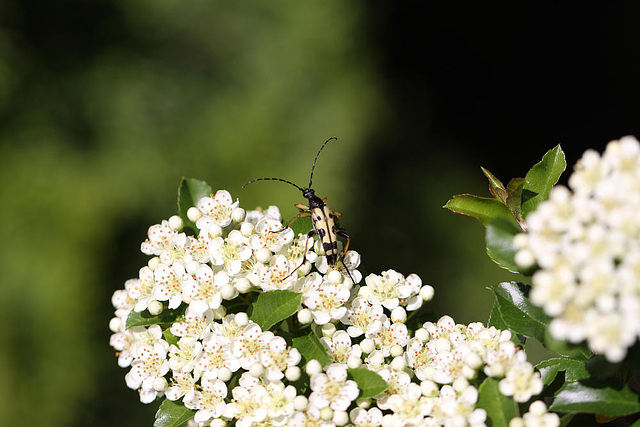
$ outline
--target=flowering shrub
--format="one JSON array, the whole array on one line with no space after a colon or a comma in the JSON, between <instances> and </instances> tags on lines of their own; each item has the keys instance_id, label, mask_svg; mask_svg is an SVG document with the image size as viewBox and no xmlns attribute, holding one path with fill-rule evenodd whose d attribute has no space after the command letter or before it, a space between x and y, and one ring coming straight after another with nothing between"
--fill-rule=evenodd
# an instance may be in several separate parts
<instances>
[{"instance_id":1,"label":"flowering shrub","mask_svg":"<svg viewBox=\"0 0 640 427\"><path fill-rule=\"evenodd\" d=\"M629 425L640 416L639 390L640 278L640 143L632 136L608 143L603 155L588 149L576 165L567 186L555 185L566 166L563 153L559 146L551 150L522 178L514 178L506 186L484 168L492 198L469 195L456 196L445 205L452 211L475 217L486 227L487 254L502 267L531 277L531 285L514 282L499 284L491 288L497 296L489 324L512 331L522 338L534 338L559 356L539 363L536 367L540 370L551 410L566 414L566 423L576 414L596 414L597 420L603 423L619 416L618 425ZM514 425L547 425L548 412L536 403L524 417L511 420Z\"/></svg>"},{"instance_id":2,"label":"flowering shrub","mask_svg":"<svg viewBox=\"0 0 640 427\"><path fill-rule=\"evenodd\" d=\"M636 378L638 374L637 338L640 333L640 205L640 144L632 137L611 143L602 156L588 150L569 179L569 188L555 185L566 166L561 148L556 146L522 178L513 179L506 186L484 168L492 197L457 195L445 205L450 210L477 218L486 228L487 253L499 266L532 278L530 285L513 281L492 286L496 299L488 324L460 325L448 316L428 319L424 304L432 299L435 291L415 274L404 275L391 269L362 278L359 253L350 249L338 264L330 266L319 242L309 235L311 221L304 217L285 225L277 207L246 212L226 190L213 191L205 182L185 178L179 188L179 214L150 227L141 250L151 258L138 274L114 294L111 345L118 353L118 364L127 370L125 381L145 404L162 399L154 426L290 425L295 426L553 426L570 423L575 414L597 414L599 421L640 413ZM557 356L532 366L525 353L530 338L540 342Z\"/></svg>"}]
</instances>

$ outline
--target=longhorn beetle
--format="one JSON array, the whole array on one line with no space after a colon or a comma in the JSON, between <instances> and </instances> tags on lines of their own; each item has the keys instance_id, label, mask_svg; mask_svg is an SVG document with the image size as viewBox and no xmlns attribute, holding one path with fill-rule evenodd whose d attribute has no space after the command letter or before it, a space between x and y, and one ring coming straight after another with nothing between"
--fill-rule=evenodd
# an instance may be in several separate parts
<instances>
[{"instance_id":1,"label":"longhorn beetle","mask_svg":"<svg viewBox=\"0 0 640 427\"><path fill-rule=\"evenodd\" d=\"M326 198L323 199L317 196L312 188L312 179L316 163L321 151L327 144L330 140L337 140L337 137L330 137L324 142L315 156L311 170L309 183L308 187L301 187L290 181L279 178L260 178L249 181L242 186L243 188L252 183L259 181L279 181L287 183L295 187L302 192L303 197L308 200L308 206L301 204L294 205L300 212L297 216L292 219L288 225L281 230L275 232L283 231L297 219L304 216L310 216L312 220L313 230L308 233L308 237L312 237L315 233L318 235L326 256L328 265L334 267L340 259L344 266L348 276L353 280L348 269L344 263L343 259L348 249L350 242L350 236L343 230L339 227L338 223L342 214L331 209L326 203ZM338 255L337 236L345 238L346 242L342 254ZM305 262L303 257L302 263L288 275L290 275L300 268ZM305 255L306 257L307 248L305 244Z\"/></svg>"}]
</instances>

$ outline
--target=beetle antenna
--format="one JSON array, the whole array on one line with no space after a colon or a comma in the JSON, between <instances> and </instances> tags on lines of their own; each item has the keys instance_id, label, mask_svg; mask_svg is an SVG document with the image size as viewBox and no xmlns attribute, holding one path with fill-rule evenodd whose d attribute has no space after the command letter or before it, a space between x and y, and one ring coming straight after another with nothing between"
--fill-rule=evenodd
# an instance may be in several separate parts
<instances>
[{"instance_id":1,"label":"beetle antenna","mask_svg":"<svg viewBox=\"0 0 640 427\"><path fill-rule=\"evenodd\" d=\"M278 178L266 177L268 178L260 178L249 181L244 184L243 184L241 188L245 188L248 185L255 182L260 181L279 181L287 183L295 187L301 191L305 191L304 190L292 182L289 181L284 179Z\"/></svg>"},{"instance_id":2,"label":"beetle antenna","mask_svg":"<svg viewBox=\"0 0 640 427\"><path fill-rule=\"evenodd\" d=\"M327 143L332 140L337 140L337 137L333 136L331 137L330 137L323 143L315 157L312 167L311 171L309 184L309 188L311 188L312 184L312 179L316 163L317 160L320 154L320 153Z\"/></svg>"}]
</instances>

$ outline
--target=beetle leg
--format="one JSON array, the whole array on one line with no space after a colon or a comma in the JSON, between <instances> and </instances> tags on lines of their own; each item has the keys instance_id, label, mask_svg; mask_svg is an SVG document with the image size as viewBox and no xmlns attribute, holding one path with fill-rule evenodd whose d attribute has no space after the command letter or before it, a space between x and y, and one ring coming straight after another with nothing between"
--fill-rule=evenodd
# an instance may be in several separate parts
<instances>
[{"instance_id":1,"label":"beetle leg","mask_svg":"<svg viewBox=\"0 0 640 427\"><path fill-rule=\"evenodd\" d=\"M285 225L282 229L274 231L269 231L272 233L279 233L285 230L289 227L290 227L292 223L300 217L311 216L311 213L307 211L302 211L288 223L286 227ZM298 207L297 204L296 207Z\"/></svg>"},{"instance_id":2,"label":"beetle leg","mask_svg":"<svg viewBox=\"0 0 640 427\"><path fill-rule=\"evenodd\" d=\"M346 239L346 243L343 249L343 256L348 250L348 248L350 244L350 236L343 230L337 229L336 231L335 229L335 234Z\"/></svg>"},{"instance_id":3,"label":"beetle leg","mask_svg":"<svg viewBox=\"0 0 640 427\"><path fill-rule=\"evenodd\" d=\"M305 242L305 250L304 250L301 264L299 265L292 271L286 276L282 279L284 280L286 279L295 273L298 269L302 267L306 261L306 255L308 250L308 246L309 238L310 238L315 234L315 230L313 230L308 233L308 237Z\"/></svg>"}]
</instances>

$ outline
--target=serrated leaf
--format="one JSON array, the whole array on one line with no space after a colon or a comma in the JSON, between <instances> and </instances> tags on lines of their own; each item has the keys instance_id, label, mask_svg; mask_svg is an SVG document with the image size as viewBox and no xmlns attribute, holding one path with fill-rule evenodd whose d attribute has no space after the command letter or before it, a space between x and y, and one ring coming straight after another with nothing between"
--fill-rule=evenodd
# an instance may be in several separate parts
<instances>
[{"instance_id":1,"label":"serrated leaf","mask_svg":"<svg viewBox=\"0 0 640 427\"><path fill-rule=\"evenodd\" d=\"M513 178L509 183L507 188L508 196L505 203L516 220L521 230L525 230L524 221L524 217L522 211L522 194L525 182L525 178Z\"/></svg>"},{"instance_id":2,"label":"serrated leaf","mask_svg":"<svg viewBox=\"0 0 640 427\"><path fill-rule=\"evenodd\" d=\"M500 312L498 301L494 301L494 303L487 323L487 327L494 327L501 330L509 330L509 328L502 318L502 314ZM524 343L520 341L519 337L515 331L512 331L511 341L517 345L522 347Z\"/></svg>"},{"instance_id":3,"label":"serrated leaf","mask_svg":"<svg viewBox=\"0 0 640 427\"><path fill-rule=\"evenodd\" d=\"M375 372L361 366L360 368L348 369L348 376L357 383L360 390L359 398L367 398L376 396L381 393L387 388L387 384L381 376Z\"/></svg>"},{"instance_id":4,"label":"serrated leaf","mask_svg":"<svg viewBox=\"0 0 640 427\"><path fill-rule=\"evenodd\" d=\"M502 330L508 329L507 325L504 321L500 312L498 303L495 300L487 323L487 327L495 327Z\"/></svg>"},{"instance_id":5,"label":"serrated leaf","mask_svg":"<svg viewBox=\"0 0 640 427\"><path fill-rule=\"evenodd\" d=\"M299 234L306 234L310 232L313 228L313 224L310 216L304 216L302 217L298 217L290 226L293 231L295 236Z\"/></svg>"},{"instance_id":6,"label":"serrated leaf","mask_svg":"<svg viewBox=\"0 0 640 427\"><path fill-rule=\"evenodd\" d=\"M638 394L626 386L619 390L607 387L599 388L590 387L580 382L572 382L562 386L556 395L552 404L549 409L556 412L571 413L588 413L599 414L611 417L623 416L640 412L640 403L638 400Z\"/></svg>"},{"instance_id":7,"label":"serrated leaf","mask_svg":"<svg viewBox=\"0 0 640 427\"><path fill-rule=\"evenodd\" d=\"M177 427L181 426L195 416L195 411L188 409L181 403L169 400L165 398L158 410L155 417L154 427Z\"/></svg>"},{"instance_id":8,"label":"serrated leaf","mask_svg":"<svg viewBox=\"0 0 640 427\"><path fill-rule=\"evenodd\" d=\"M486 227L488 223L497 218L503 218L507 220L511 220L515 222L508 208L501 201L491 198L481 197L469 194L463 194L454 196L443 206L455 213L473 217L477 219Z\"/></svg>"},{"instance_id":9,"label":"serrated leaf","mask_svg":"<svg viewBox=\"0 0 640 427\"><path fill-rule=\"evenodd\" d=\"M187 217L187 210L195 205L200 198L208 196L212 194L212 189L206 182L192 178L187 178L183 177L179 186L178 195L178 211L185 227L190 228L195 231L197 226Z\"/></svg>"},{"instance_id":10,"label":"serrated leaf","mask_svg":"<svg viewBox=\"0 0 640 427\"><path fill-rule=\"evenodd\" d=\"M589 377L589 372L586 370L584 361L580 360L564 358L553 358L540 362L534 367L540 372L542 381L545 385L549 385L556 379L558 372L565 372L565 382L572 382L587 378Z\"/></svg>"},{"instance_id":11,"label":"serrated leaf","mask_svg":"<svg viewBox=\"0 0 640 427\"><path fill-rule=\"evenodd\" d=\"M479 387L478 392L478 401L475 407L483 409L487 412L487 416L491 421L492 427L508 427L510 419L519 416L518 405L510 398L505 396L499 391L498 380L491 378L486 378Z\"/></svg>"},{"instance_id":12,"label":"serrated leaf","mask_svg":"<svg viewBox=\"0 0 640 427\"><path fill-rule=\"evenodd\" d=\"M149 326L153 325L168 326L174 323L184 314L185 308L183 307L175 310L166 309L158 315L151 315L147 310L140 312L131 311L127 317L125 327L128 329L138 326Z\"/></svg>"},{"instance_id":13,"label":"serrated leaf","mask_svg":"<svg viewBox=\"0 0 640 427\"><path fill-rule=\"evenodd\" d=\"M559 145L550 150L543 156L542 160L530 169L525 178L526 182L523 189L522 200L522 210L525 217L531 212L535 210L539 203L547 199L552 188L558 181L561 175L566 168L566 162L564 153Z\"/></svg>"},{"instance_id":14,"label":"serrated leaf","mask_svg":"<svg viewBox=\"0 0 640 427\"><path fill-rule=\"evenodd\" d=\"M543 343L544 347L553 352L569 358L578 360L585 361L591 357L592 355L586 343L578 344L573 344L563 340L557 340L553 338L549 331L546 329Z\"/></svg>"},{"instance_id":15,"label":"serrated leaf","mask_svg":"<svg viewBox=\"0 0 640 427\"><path fill-rule=\"evenodd\" d=\"M295 337L292 340L293 345L307 361L314 359L319 361L322 366L324 366L331 362L331 358L327 353L324 347L316 335L312 331L309 334L301 336Z\"/></svg>"},{"instance_id":16,"label":"serrated leaf","mask_svg":"<svg viewBox=\"0 0 640 427\"><path fill-rule=\"evenodd\" d=\"M492 286L489 288L494 292L503 321L507 324L509 328L518 334L537 339L540 343L544 343L545 332L549 323L550 319L542 310L540 307L533 305L526 295L525 286L516 282L505 282Z\"/></svg>"},{"instance_id":17,"label":"serrated leaf","mask_svg":"<svg viewBox=\"0 0 640 427\"><path fill-rule=\"evenodd\" d=\"M489 182L489 190L496 200L499 200L506 204L506 200L508 196L508 192L502 182L497 178L488 170L483 167L481 167L482 172L487 178Z\"/></svg>"},{"instance_id":18,"label":"serrated leaf","mask_svg":"<svg viewBox=\"0 0 640 427\"><path fill-rule=\"evenodd\" d=\"M264 332L277 323L291 316L297 312L301 302L302 294L296 292L284 290L275 290L260 294L253 304L253 310L251 316L251 320L258 324Z\"/></svg>"},{"instance_id":19,"label":"serrated leaf","mask_svg":"<svg viewBox=\"0 0 640 427\"><path fill-rule=\"evenodd\" d=\"M493 220L487 225L485 234L486 242L486 251L491 260L501 267L515 273L519 272L519 267L515 262L515 255L517 251L513 244L513 237L520 233L520 229L515 225L513 221L506 220L502 218L498 218Z\"/></svg>"}]
</instances>

